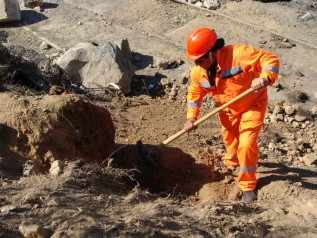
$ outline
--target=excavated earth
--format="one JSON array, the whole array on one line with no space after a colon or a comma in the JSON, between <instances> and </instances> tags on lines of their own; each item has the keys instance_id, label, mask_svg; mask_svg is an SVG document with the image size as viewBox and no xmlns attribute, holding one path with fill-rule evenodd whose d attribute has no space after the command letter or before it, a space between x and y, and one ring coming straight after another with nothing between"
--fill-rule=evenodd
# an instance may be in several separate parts
<instances>
[{"instance_id":1,"label":"excavated earth","mask_svg":"<svg viewBox=\"0 0 317 238\"><path fill-rule=\"evenodd\" d=\"M52 62L65 51L80 42L92 42L100 47L110 41L120 46L122 39L128 39L137 70L131 82L132 94L126 95L106 89L102 91L81 91L70 87L60 93L40 93L25 87L9 84L1 73L0 148L0 237L27 237L27 230L35 229L39 237L136 237L317 237L317 191L316 88L315 76L317 72L315 64L317 52L316 3L311 1L271 2L245 1L239 2L223 1L219 10L211 11L180 1L122 0L114 1L92 0L88 1L62 0L53 0L43 3L41 11L25 8L21 0L22 22L1 24L0 39L4 46L20 45L44 55ZM216 115L201 124L195 132L187 133L151 154L157 168L140 156L136 143L141 139L147 151L182 129L185 121L186 91L189 84L188 75L193 64L186 59L184 45L187 34L193 29L200 26L205 26L215 29L219 36L224 38L227 44L246 44L275 53L281 60L280 75L276 84L268 90L270 99L264 126L258 141L261 152L257 171L258 183L258 200L250 204L245 204L240 200L236 181L238 168L213 169L213 163L221 158L225 152ZM50 164L55 160L62 160L64 164L63 172L55 176L49 173ZM214 100L206 98L202 107L201 116L214 109ZM157 66L162 61L177 61L183 63L164 69ZM37 169L25 176L26 165L31 159ZM313 17L306 21L298 19L308 11ZM43 41L52 46L45 49L39 48ZM296 110L288 116L289 106Z\"/></svg>"}]
</instances>

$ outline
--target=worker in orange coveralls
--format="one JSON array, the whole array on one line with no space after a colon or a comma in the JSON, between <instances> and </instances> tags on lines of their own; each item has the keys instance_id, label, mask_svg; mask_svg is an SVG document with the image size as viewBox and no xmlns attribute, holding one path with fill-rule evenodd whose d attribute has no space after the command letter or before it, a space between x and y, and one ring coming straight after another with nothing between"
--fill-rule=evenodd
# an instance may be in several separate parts
<instances>
[{"instance_id":1,"label":"worker in orange coveralls","mask_svg":"<svg viewBox=\"0 0 317 238\"><path fill-rule=\"evenodd\" d=\"M256 195L255 191L257 182L255 173L257 166L259 150L257 144L257 138L262 127L268 102L267 86L274 84L279 72L279 60L276 56L269 52L255 49L249 46L239 45L225 45L223 38L217 38L217 34L212 30L208 28L198 28L189 33L186 43L186 55L188 59L193 60L195 64L190 73L191 83L188 89L187 104L187 120L183 128L188 131L195 129L194 123L198 118L203 97L209 94L217 101L217 105L220 106L231 100L251 87L256 90L231 105L225 109L219 112L219 119L222 126L222 132L223 138L227 151L222 161L215 163L215 167L232 166L236 167L240 166L239 174L237 179L238 185L242 192L242 197L245 202L250 202L256 200Z\"/></svg>"}]
</instances>

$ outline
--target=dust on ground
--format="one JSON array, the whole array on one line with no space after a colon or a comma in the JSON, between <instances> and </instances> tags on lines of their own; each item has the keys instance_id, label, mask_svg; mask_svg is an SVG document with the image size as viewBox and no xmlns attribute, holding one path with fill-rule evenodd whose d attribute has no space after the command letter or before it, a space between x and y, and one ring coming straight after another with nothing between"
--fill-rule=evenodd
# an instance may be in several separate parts
<instances>
[{"instance_id":1,"label":"dust on ground","mask_svg":"<svg viewBox=\"0 0 317 238\"><path fill-rule=\"evenodd\" d=\"M37 96L12 92L1 92L1 105L0 122L26 129L20 132L27 137L19 138L17 131L4 127L0 134L1 143L0 234L4 237L22 237L18 226L25 221L45 227L51 237L286 237L315 237L317 233L316 195L317 181L317 169L302 162L301 155L290 157L285 150L261 150L258 171L258 201L246 205L237 198L238 191L236 181L238 171L232 168L213 170L213 162L220 159L224 152L219 123L216 116L201 124L195 132L186 134L164 147L152 153L152 157L158 166L154 167L141 157L136 147L136 142L141 139L148 150L182 129L185 119L185 107L186 85L180 84L177 97L173 100L159 88L150 91L145 88L165 77L176 84L178 79L192 67L191 63L186 60L184 54L184 41L188 32L195 27L203 25L213 28L229 43L242 43L272 51L281 58L280 92L273 88L269 90L271 100L268 111L272 111L277 102L285 101L291 104L298 104L303 111L310 115L311 108L316 102L314 84L316 49L308 45L316 45L315 19L305 22L298 21L298 16L307 11L315 11L314 3L278 2L269 3L251 2L227 2L217 11L240 20L235 20L171 1L73 1L69 0L44 3L43 12L39 13L26 9L22 12L24 26L39 34L33 34L20 25L5 26L7 43L24 45L37 50L42 40L39 35L66 49L80 42L93 41L101 45L108 41L118 42L127 37L133 53L141 59L133 63L138 67L132 87L132 95L125 96L113 94L49 95ZM44 161L46 172L50 162L50 155L37 152L55 150L54 146L60 146L60 158L65 161L64 172L58 176L44 174L22 177L23 165L27 158ZM314 138L316 127L305 133L284 122L265 124L258 142L266 149L270 142L284 141L288 134L303 138ZM102 109L96 117L89 115L85 107L91 104L95 111L105 107L110 114L115 128L115 148L102 154L103 149L94 135L102 136L98 129L107 115ZM148 67L157 58L185 60L185 64L175 69L165 70ZM201 114L209 113L214 106L212 99L206 99ZM41 53L50 57L58 52L54 47ZM53 130L64 133L52 138L46 136ZM255 24L273 32L265 31L243 23ZM87 122L91 123L91 131L79 130L88 127ZM61 117L61 109L66 105L68 109ZM4 210L5 205L12 205L11 209ZM83 114L72 112L71 107ZM279 33L281 37L271 33ZM313 124L315 118L310 118Z\"/></svg>"}]
</instances>

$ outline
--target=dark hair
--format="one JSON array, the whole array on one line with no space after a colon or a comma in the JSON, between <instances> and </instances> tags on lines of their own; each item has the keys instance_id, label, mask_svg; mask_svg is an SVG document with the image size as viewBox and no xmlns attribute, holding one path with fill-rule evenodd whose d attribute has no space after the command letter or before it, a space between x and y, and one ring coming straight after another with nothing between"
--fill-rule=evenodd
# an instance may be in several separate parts
<instances>
[{"instance_id":1,"label":"dark hair","mask_svg":"<svg viewBox=\"0 0 317 238\"><path fill-rule=\"evenodd\" d=\"M208 58L210 52L212 52L212 50L210 50L202 56L199 58Z\"/></svg>"}]
</instances>

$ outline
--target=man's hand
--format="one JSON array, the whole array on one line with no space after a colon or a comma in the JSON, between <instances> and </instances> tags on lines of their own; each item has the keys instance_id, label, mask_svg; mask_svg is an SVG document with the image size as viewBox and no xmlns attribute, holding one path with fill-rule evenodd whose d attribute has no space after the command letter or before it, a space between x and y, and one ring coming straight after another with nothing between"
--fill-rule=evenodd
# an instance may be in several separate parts
<instances>
[{"instance_id":1,"label":"man's hand","mask_svg":"<svg viewBox=\"0 0 317 238\"><path fill-rule=\"evenodd\" d=\"M251 87L256 90L260 90L261 89L268 86L269 85L269 81L267 79L261 78L257 78L253 79L253 80L251 84Z\"/></svg>"},{"instance_id":2,"label":"man's hand","mask_svg":"<svg viewBox=\"0 0 317 238\"><path fill-rule=\"evenodd\" d=\"M197 129L197 126L193 126L195 125L193 124L196 120L195 118L191 118L187 120L184 125L184 130L189 131Z\"/></svg>"}]
</instances>

